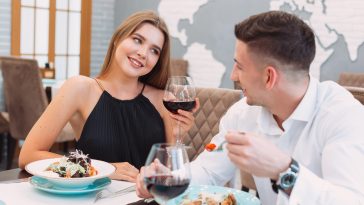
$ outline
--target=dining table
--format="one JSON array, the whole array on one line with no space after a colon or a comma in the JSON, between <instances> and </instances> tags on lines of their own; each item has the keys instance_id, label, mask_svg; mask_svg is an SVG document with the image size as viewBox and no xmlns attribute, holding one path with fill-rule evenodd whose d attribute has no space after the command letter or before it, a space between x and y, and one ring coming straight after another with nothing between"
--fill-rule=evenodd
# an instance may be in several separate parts
<instances>
[{"instance_id":1,"label":"dining table","mask_svg":"<svg viewBox=\"0 0 364 205\"><path fill-rule=\"evenodd\" d=\"M158 203L147 201L138 197L135 191L117 197L101 199L95 202L96 194L101 190L93 192L80 194L57 194L51 193L37 189L29 182L31 175L24 170L17 168L0 172L0 205L17 205L21 204L32 205L78 205L83 204L106 205L155 205ZM134 183L123 181L111 180L111 184L104 189L114 192L123 188L135 185Z\"/></svg>"}]
</instances>

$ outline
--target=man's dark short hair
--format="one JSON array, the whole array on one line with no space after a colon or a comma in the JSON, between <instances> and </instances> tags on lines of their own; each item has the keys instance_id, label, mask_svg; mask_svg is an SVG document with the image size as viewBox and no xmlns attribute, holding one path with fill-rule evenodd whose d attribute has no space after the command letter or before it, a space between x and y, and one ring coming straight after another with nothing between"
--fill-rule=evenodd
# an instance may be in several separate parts
<instances>
[{"instance_id":1,"label":"man's dark short hair","mask_svg":"<svg viewBox=\"0 0 364 205\"><path fill-rule=\"evenodd\" d=\"M248 45L248 49L256 55L260 57L266 57L271 58L277 61L282 65L287 65L297 70L306 71L308 72L310 65L314 58L315 54L315 38L312 29L303 21L296 16L282 11L271 11L249 17L249 18L235 25L235 37Z\"/></svg>"}]
</instances>

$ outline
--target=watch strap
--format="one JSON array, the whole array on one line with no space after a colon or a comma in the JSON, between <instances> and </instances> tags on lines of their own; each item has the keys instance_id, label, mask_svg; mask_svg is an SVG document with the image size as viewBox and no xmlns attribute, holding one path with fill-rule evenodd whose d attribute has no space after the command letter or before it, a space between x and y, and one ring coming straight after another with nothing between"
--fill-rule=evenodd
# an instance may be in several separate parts
<instances>
[{"instance_id":1,"label":"watch strap","mask_svg":"<svg viewBox=\"0 0 364 205\"><path fill-rule=\"evenodd\" d=\"M297 161L292 158L288 169L289 169L293 172L297 174L299 171L299 165ZM270 179L272 187L272 190L276 193L278 193L279 188L280 189L284 191L286 190L284 189L278 184L276 180ZM280 180L279 178L278 180Z\"/></svg>"},{"instance_id":2,"label":"watch strap","mask_svg":"<svg viewBox=\"0 0 364 205\"><path fill-rule=\"evenodd\" d=\"M278 194L278 188L277 181L272 179L270 179L272 187L272 190L276 193Z\"/></svg>"}]
</instances>

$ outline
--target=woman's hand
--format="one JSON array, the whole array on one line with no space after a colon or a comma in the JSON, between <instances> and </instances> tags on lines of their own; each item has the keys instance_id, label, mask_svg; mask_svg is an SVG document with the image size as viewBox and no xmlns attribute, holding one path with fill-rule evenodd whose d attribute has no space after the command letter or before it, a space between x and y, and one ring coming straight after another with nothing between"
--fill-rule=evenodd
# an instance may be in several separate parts
<instances>
[{"instance_id":1,"label":"woman's hand","mask_svg":"<svg viewBox=\"0 0 364 205\"><path fill-rule=\"evenodd\" d=\"M198 98L195 99L196 103L196 104L192 111L185 111L180 109L178 110L178 114L175 114L171 113L170 116L175 120L180 122L181 133L181 137L182 136L189 131L192 127L195 119L193 114L200 108L200 103ZM177 126L175 131L174 129L174 133L178 133L178 128Z\"/></svg>"},{"instance_id":2,"label":"woman's hand","mask_svg":"<svg viewBox=\"0 0 364 205\"><path fill-rule=\"evenodd\" d=\"M119 163L110 163L116 167L116 171L115 172L111 177L111 179L118 180L123 180L131 182L136 182L138 174L139 174L139 170L127 162L123 162Z\"/></svg>"}]
</instances>

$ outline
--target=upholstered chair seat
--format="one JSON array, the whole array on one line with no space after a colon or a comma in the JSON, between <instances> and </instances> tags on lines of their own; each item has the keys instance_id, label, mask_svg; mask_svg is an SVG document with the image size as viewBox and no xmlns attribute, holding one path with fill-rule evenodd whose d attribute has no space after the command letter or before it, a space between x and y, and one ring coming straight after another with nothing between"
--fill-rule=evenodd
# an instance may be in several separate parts
<instances>
[{"instance_id":1,"label":"upholstered chair seat","mask_svg":"<svg viewBox=\"0 0 364 205\"><path fill-rule=\"evenodd\" d=\"M188 61L181 59L171 59L170 72L171 76L187 76L188 74Z\"/></svg>"},{"instance_id":2,"label":"upholstered chair seat","mask_svg":"<svg viewBox=\"0 0 364 205\"><path fill-rule=\"evenodd\" d=\"M229 89L215 88L196 88L196 95L200 101L200 108L195 114L195 123L184 139L185 144L190 146L189 154L190 160L194 159L197 155L203 151L206 144L210 142L211 138L218 133L219 122L221 118L225 113L229 107L240 99L241 99L241 91Z\"/></svg>"},{"instance_id":3,"label":"upholstered chair seat","mask_svg":"<svg viewBox=\"0 0 364 205\"><path fill-rule=\"evenodd\" d=\"M343 86L362 87L364 88L364 73L358 73L342 72L339 77L338 84L342 85Z\"/></svg>"}]
</instances>

